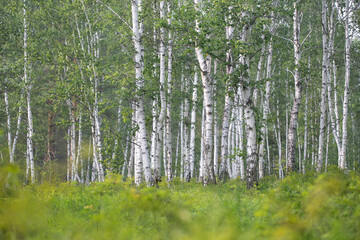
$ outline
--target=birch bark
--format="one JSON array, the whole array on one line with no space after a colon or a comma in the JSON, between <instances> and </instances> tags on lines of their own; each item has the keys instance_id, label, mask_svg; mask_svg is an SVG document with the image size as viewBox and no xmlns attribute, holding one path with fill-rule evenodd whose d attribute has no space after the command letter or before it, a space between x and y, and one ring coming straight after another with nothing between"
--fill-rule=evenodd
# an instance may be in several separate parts
<instances>
[{"instance_id":1,"label":"birch bark","mask_svg":"<svg viewBox=\"0 0 360 240\"><path fill-rule=\"evenodd\" d=\"M345 3L345 82L344 87L343 108L342 106L343 111L342 132L342 144L340 160L340 169L347 169L346 155L347 141L347 129L348 109L348 105L350 90L349 91L350 75L350 36L349 21L350 15L349 17L350 11L349 0L346 0Z\"/></svg>"},{"instance_id":2,"label":"birch bark","mask_svg":"<svg viewBox=\"0 0 360 240\"><path fill-rule=\"evenodd\" d=\"M190 169L190 174L191 178L194 178L195 155L195 142L196 114L197 93L197 86L198 78L198 74L195 70L193 86L192 101L191 119L190 134L190 148L189 146L190 151L189 155Z\"/></svg>"},{"instance_id":3,"label":"birch bark","mask_svg":"<svg viewBox=\"0 0 360 240\"><path fill-rule=\"evenodd\" d=\"M228 156L228 139L230 122L231 108L232 104L232 100L230 95L232 90L231 85L231 81L233 70L233 56L231 47L230 46L226 53L226 63L227 61L226 70L227 78L226 82L225 91L225 102L223 118L222 124L221 145L221 160L219 172L219 179L224 179L226 175L226 164ZM231 40L233 37L234 27L230 24L226 28L226 36L229 46Z\"/></svg>"},{"instance_id":4,"label":"birch bark","mask_svg":"<svg viewBox=\"0 0 360 240\"><path fill-rule=\"evenodd\" d=\"M138 139L137 143L141 145L141 155L136 156L139 158L135 159L139 162L143 160L145 180L148 185L152 184L151 183L151 174L149 154L146 133L145 118L145 114L143 101L144 97L141 91L144 85L143 72L144 65L143 52L143 48L141 40L141 36L140 32L141 28L141 23L139 22L139 18L138 13L141 7L141 0L132 0L132 17L133 35L133 39L135 50L135 54L134 58L135 62L135 72L136 84L138 91L138 95L136 101L136 117L137 123L139 127ZM139 182L136 183L139 184Z\"/></svg>"},{"instance_id":5,"label":"birch bark","mask_svg":"<svg viewBox=\"0 0 360 240\"><path fill-rule=\"evenodd\" d=\"M327 20L327 5L326 0L322 0L322 56L322 80L321 93L320 116L320 122L319 120L320 126L318 155L317 172L321 172L323 163L324 147L324 139L326 127L325 125L326 109L326 101L327 93L326 95L327 83L327 73L328 65L327 61L328 55L327 49L328 43L327 35L328 31Z\"/></svg>"},{"instance_id":6,"label":"birch bark","mask_svg":"<svg viewBox=\"0 0 360 240\"><path fill-rule=\"evenodd\" d=\"M212 102L212 80L210 76L211 72L210 70L211 64L211 60L209 55L205 57L203 51L199 46L198 40L196 40L196 45L195 50L198 62L199 62L201 73L202 82L204 91L205 113L206 113L205 126L204 152L204 173L203 184L206 185L213 183L216 183L216 179L214 175L214 170L212 162L212 154L213 136L212 125L213 121ZM201 32L200 26L199 19L196 19L196 25L195 29L198 33ZM200 11L199 7L202 1L200 0L195 0L195 10Z\"/></svg>"},{"instance_id":7,"label":"birch bark","mask_svg":"<svg viewBox=\"0 0 360 240\"><path fill-rule=\"evenodd\" d=\"M23 22L24 32L23 38L24 60L24 79L26 91L27 111L27 153L30 172L30 181L31 183L35 183L35 171L33 151L33 122L31 106L31 93L32 85L31 80L30 80L28 75L29 65L28 61L27 42L27 36L28 32L27 25L27 15L26 11L27 7L26 4L26 0L24 0L23 3Z\"/></svg>"},{"instance_id":8,"label":"birch bark","mask_svg":"<svg viewBox=\"0 0 360 240\"><path fill-rule=\"evenodd\" d=\"M265 145L267 129L267 121L269 110L269 104L270 94L271 82L270 82L272 71L272 60L273 50L272 37L271 37L268 48L267 62L266 73L266 83L265 94L263 104L263 114L261 128L261 135L262 135L260 143L259 152L259 177L260 179L264 177L265 173L264 165L265 161Z\"/></svg>"},{"instance_id":9,"label":"birch bark","mask_svg":"<svg viewBox=\"0 0 360 240\"><path fill-rule=\"evenodd\" d=\"M14 158L15 156L15 152L19 131L21 122L22 114L22 107L23 93L21 93L20 101L19 106L17 120L16 132L14 138L12 138L12 134L11 119L10 109L7 91L7 87L5 82L4 95L5 105L5 109L7 118L8 140L9 155L10 159L10 164L14 164L15 160Z\"/></svg>"},{"instance_id":10,"label":"birch bark","mask_svg":"<svg viewBox=\"0 0 360 240\"><path fill-rule=\"evenodd\" d=\"M287 172L291 172L295 170L295 159L296 137L296 130L301 99L301 90L300 65L301 54L300 49L300 29L299 6L299 0L295 0L293 4L294 11L293 20L293 33L294 55L294 59L295 67L294 72L295 92L292 109L290 117L289 129L288 138L289 143L288 147L287 166Z\"/></svg>"},{"instance_id":11,"label":"birch bark","mask_svg":"<svg viewBox=\"0 0 360 240\"><path fill-rule=\"evenodd\" d=\"M166 119L166 146L167 154L166 158L167 164L167 172L168 182L172 181L173 176L172 175L172 136L171 131L172 133L171 122L171 113L172 105L171 107L172 91L172 34L171 30L168 30L168 68L167 89L167 104L166 102L167 109L166 114L167 112ZM169 0L168 3L167 7L168 11L168 25L171 25L172 18L171 11L171 0Z\"/></svg>"}]
</instances>

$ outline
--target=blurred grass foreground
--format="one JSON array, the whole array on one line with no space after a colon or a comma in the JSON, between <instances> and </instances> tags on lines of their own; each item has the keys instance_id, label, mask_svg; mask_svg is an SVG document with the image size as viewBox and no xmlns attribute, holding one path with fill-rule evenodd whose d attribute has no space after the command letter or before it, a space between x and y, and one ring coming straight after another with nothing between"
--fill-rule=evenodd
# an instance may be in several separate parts
<instances>
[{"instance_id":1,"label":"blurred grass foreground","mask_svg":"<svg viewBox=\"0 0 360 240\"><path fill-rule=\"evenodd\" d=\"M271 177L261 181L256 189L246 190L246 185L238 179L213 186L204 187L195 182L185 183L175 180L169 187L165 182L157 188L137 187L128 182L121 181L121 176L112 176L104 182L87 186L73 183L43 184L25 187L17 182L16 167L8 166L0 169L0 239L205 239L339 239L360 239L360 178L358 173L352 172L345 174L335 169L320 175L309 173L305 175L294 174L281 181Z\"/></svg>"}]
</instances>

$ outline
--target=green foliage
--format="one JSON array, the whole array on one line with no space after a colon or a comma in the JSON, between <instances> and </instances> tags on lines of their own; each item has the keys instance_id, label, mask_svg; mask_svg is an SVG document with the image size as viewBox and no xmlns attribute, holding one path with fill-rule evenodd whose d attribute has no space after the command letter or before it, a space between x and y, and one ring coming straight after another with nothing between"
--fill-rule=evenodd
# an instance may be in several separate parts
<instances>
[{"instance_id":1,"label":"green foliage","mask_svg":"<svg viewBox=\"0 0 360 240\"><path fill-rule=\"evenodd\" d=\"M305 175L294 174L280 181L272 177L262 179L256 189L246 190L246 184L237 179L215 186L204 187L195 181L185 184L176 180L170 184L162 181L158 187L135 187L129 182L123 182L121 175L112 175L102 183L94 183L89 186L77 184L53 184L45 183L41 185L22 187L16 183L17 167L1 167L0 218L0 239L7 239L135 239L321 239L355 239L360 235L359 228L360 206L359 202L360 186L359 173L353 172L346 174L335 169L321 175L311 172Z\"/></svg>"}]
</instances>

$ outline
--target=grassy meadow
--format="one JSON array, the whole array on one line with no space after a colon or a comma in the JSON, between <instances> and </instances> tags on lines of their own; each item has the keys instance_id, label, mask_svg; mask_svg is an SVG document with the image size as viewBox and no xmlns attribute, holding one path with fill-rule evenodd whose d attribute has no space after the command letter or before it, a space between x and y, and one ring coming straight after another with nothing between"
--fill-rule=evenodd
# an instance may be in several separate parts
<instances>
[{"instance_id":1,"label":"grassy meadow","mask_svg":"<svg viewBox=\"0 0 360 240\"><path fill-rule=\"evenodd\" d=\"M125 182L121 181L121 176L112 176L104 182L88 185L62 183L54 184L45 183L32 186L23 186L17 179L17 167L1 167L0 178L1 187L0 194L0 239L205 239L313 239L360 239L360 175L355 172L345 174L335 169L320 175L309 173L305 175L294 174L281 181L271 177L262 180L255 189L247 190L246 184L237 179L213 186L204 187L197 182L183 183L177 180L169 185L163 182L157 187L134 186L129 181Z\"/></svg>"}]
</instances>

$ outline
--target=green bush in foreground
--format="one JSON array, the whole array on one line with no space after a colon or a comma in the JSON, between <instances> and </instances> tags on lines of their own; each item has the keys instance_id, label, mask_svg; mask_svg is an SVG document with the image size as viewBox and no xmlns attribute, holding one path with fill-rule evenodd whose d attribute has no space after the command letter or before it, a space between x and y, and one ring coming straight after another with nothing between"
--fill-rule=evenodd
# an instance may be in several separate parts
<instances>
[{"instance_id":1,"label":"green bush in foreground","mask_svg":"<svg viewBox=\"0 0 360 240\"><path fill-rule=\"evenodd\" d=\"M157 188L135 187L127 182L121 182L121 176L112 176L103 183L98 183L87 186L75 184L43 184L34 186L20 187L16 182L16 167L1 168L0 177L1 184L0 197L0 239L360 239L360 176L354 172L346 174L336 170L319 175L309 173L305 175L295 174L280 181L270 177L261 181L256 189L246 190L246 185L239 180L235 180L222 184L204 187L195 182L183 183L176 181L169 186L164 182Z\"/></svg>"}]
</instances>

